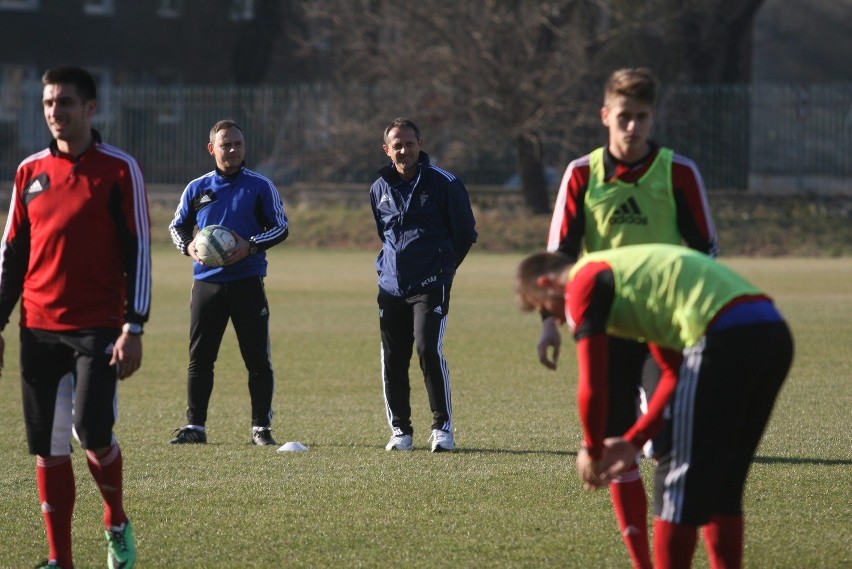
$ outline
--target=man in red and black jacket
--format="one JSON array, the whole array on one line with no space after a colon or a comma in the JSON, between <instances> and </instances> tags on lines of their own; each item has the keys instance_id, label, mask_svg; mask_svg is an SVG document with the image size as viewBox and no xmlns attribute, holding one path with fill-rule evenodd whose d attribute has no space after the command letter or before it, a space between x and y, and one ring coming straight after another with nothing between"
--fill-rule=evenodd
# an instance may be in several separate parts
<instances>
[{"instance_id":1,"label":"man in red and black jacket","mask_svg":"<svg viewBox=\"0 0 852 569\"><path fill-rule=\"evenodd\" d=\"M71 66L48 70L42 78L44 116L54 139L48 148L25 159L17 169L6 228L0 246L0 330L4 329L20 297L20 363L24 412L29 451L37 457L37 483L49 546L49 558L44 566L72 567L71 524L75 495L75 481L70 458L72 429L86 453L88 467L102 492L109 567L133 567L136 555L132 529L123 507L122 453L113 433L118 379L127 379L141 366L143 325L149 317L151 292L150 225L145 185L137 162L127 153L103 142L90 123L97 108L95 83L87 71ZM0 366L5 342L0 334Z\"/></svg>"}]
</instances>

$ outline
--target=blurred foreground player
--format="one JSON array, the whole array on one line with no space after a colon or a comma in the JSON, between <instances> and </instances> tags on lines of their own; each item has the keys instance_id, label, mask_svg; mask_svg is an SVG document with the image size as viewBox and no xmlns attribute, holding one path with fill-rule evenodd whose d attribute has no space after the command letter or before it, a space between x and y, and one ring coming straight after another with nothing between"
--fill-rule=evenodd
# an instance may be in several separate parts
<instances>
[{"instance_id":1,"label":"blurred foreground player","mask_svg":"<svg viewBox=\"0 0 852 569\"><path fill-rule=\"evenodd\" d=\"M672 447L660 450L655 482L654 560L656 568L690 567L700 525L711 564L714 568L741 568L743 551L743 522L742 499L748 469L792 361L793 341L785 321L769 298L739 275L705 255L674 245L635 245L588 254L573 266L565 256L545 252L526 257L517 270L517 293L523 310L546 310L561 322L568 321L577 340L579 412L584 432L584 448L577 457L577 469L588 490L603 486L632 465L643 444L662 428L664 409L670 412ZM645 340L663 375L645 414L622 437L604 438L608 408L607 335Z\"/></svg>"},{"instance_id":2,"label":"blurred foreground player","mask_svg":"<svg viewBox=\"0 0 852 569\"><path fill-rule=\"evenodd\" d=\"M95 83L87 71L72 66L47 70L43 77L43 113L54 140L48 148L25 159L17 169L7 224L0 247L0 327L6 326L14 306L20 297L20 362L24 413L29 451L37 456L37 482L49 548L49 559L40 567L72 568L71 522L75 499L75 481L70 457L72 429L86 453L88 467L103 496L109 568L132 568L137 554L131 525L123 507L122 452L113 433L117 404L117 380L129 378L141 365L143 326L149 315L151 286L150 229L146 191L140 169L130 154L104 143L90 125L97 108ZM0 335L0 366L4 341Z\"/></svg>"}]
</instances>

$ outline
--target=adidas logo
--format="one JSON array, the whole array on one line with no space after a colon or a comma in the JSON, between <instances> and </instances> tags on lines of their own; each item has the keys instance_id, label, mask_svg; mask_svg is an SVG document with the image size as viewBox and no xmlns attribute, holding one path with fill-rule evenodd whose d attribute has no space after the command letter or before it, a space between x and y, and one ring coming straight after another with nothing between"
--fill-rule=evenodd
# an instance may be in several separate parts
<instances>
[{"instance_id":1,"label":"adidas logo","mask_svg":"<svg viewBox=\"0 0 852 569\"><path fill-rule=\"evenodd\" d=\"M381 199L379 204L389 202L391 201L390 195L386 193L384 194L383 194Z\"/></svg>"},{"instance_id":2,"label":"adidas logo","mask_svg":"<svg viewBox=\"0 0 852 569\"><path fill-rule=\"evenodd\" d=\"M47 502L42 502L41 505L41 509L42 513L51 513L55 511L53 507Z\"/></svg>"},{"instance_id":3,"label":"adidas logo","mask_svg":"<svg viewBox=\"0 0 852 569\"><path fill-rule=\"evenodd\" d=\"M32 182L25 191L26 194L33 194L38 193L44 190L44 188L41 183L37 178L33 183Z\"/></svg>"},{"instance_id":4,"label":"adidas logo","mask_svg":"<svg viewBox=\"0 0 852 569\"><path fill-rule=\"evenodd\" d=\"M435 313L439 315L442 315L443 313L442 308L439 304L433 311Z\"/></svg>"},{"instance_id":5,"label":"adidas logo","mask_svg":"<svg viewBox=\"0 0 852 569\"><path fill-rule=\"evenodd\" d=\"M261 310L260 315L261 316L268 316L269 314L268 308L266 307L265 307Z\"/></svg>"},{"instance_id":6,"label":"adidas logo","mask_svg":"<svg viewBox=\"0 0 852 569\"><path fill-rule=\"evenodd\" d=\"M209 203L213 200L212 199L209 194L204 194L199 201L200 204Z\"/></svg>"},{"instance_id":7,"label":"adidas logo","mask_svg":"<svg viewBox=\"0 0 852 569\"><path fill-rule=\"evenodd\" d=\"M609 225L616 225L627 224L638 225L648 225L648 217L643 215L637 203L632 196L623 203L609 219Z\"/></svg>"}]
</instances>

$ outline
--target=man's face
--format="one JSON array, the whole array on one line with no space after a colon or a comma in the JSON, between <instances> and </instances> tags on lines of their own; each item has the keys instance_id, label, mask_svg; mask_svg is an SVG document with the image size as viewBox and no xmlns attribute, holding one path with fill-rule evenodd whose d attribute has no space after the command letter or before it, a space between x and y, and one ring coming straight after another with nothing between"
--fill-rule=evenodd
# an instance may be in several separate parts
<instances>
[{"instance_id":1,"label":"man's face","mask_svg":"<svg viewBox=\"0 0 852 569\"><path fill-rule=\"evenodd\" d=\"M67 151L68 146L85 139L89 136L91 128L91 119L96 109L96 101L92 100L83 103L74 86L69 84L49 84L44 86L43 93L43 106L45 119L52 136L60 146L60 150Z\"/></svg>"},{"instance_id":2,"label":"man's face","mask_svg":"<svg viewBox=\"0 0 852 569\"><path fill-rule=\"evenodd\" d=\"M416 135L414 130L409 128L393 128L388 133L387 140L383 147L385 153L391 160L395 168L400 175L404 177L413 173L416 169L419 159L419 155L422 145L422 139L417 139Z\"/></svg>"},{"instance_id":3,"label":"man's face","mask_svg":"<svg viewBox=\"0 0 852 569\"><path fill-rule=\"evenodd\" d=\"M516 287L516 293L519 298L521 307L528 311L542 311L550 315L560 324L564 324L566 320L565 311L565 286L557 274L548 274L537 277L534 282L524 284L519 282Z\"/></svg>"},{"instance_id":4,"label":"man's face","mask_svg":"<svg viewBox=\"0 0 852 569\"><path fill-rule=\"evenodd\" d=\"M539 309L549 314L560 324L564 324L566 320L565 309L565 304L564 287L560 283L548 281L547 285L541 285L540 295L539 299L540 305Z\"/></svg>"},{"instance_id":5,"label":"man's face","mask_svg":"<svg viewBox=\"0 0 852 569\"><path fill-rule=\"evenodd\" d=\"M653 107L649 104L632 99L622 95L614 95L607 97L605 105L601 110L602 123L609 129L609 149L615 158L628 162L632 162L641 159L647 150L647 144L653 124Z\"/></svg>"},{"instance_id":6,"label":"man's face","mask_svg":"<svg viewBox=\"0 0 852 569\"><path fill-rule=\"evenodd\" d=\"M244 160L245 154L244 138L242 132L236 127L218 130L213 141L208 144L208 151L214 158L216 162L217 168L226 174L233 174L240 168Z\"/></svg>"}]
</instances>

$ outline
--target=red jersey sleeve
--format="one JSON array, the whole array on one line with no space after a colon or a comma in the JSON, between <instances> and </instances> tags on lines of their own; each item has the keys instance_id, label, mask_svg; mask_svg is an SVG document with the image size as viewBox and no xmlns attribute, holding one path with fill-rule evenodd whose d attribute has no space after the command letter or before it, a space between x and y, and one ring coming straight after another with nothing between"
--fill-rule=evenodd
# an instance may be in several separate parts
<instances>
[{"instance_id":1,"label":"red jersey sleeve","mask_svg":"<svg viewBox=\"0 0 852 569\"><path fill-rule=\"evenodd\" d=\"M624 436L629 441L640 448L661 430L664 424L664 411L676 387L679 372L683 359L683 353L648 343L649 351L661 369L661 377L648 404L648 410L646 414L640 417Z\"/></svg>"},{"instance_id":2,"label":"red jersey sleeve","mask_svg":"<svg viewBox=\"0 0 852 569\"><path fill-rule=\"evenodd\" d=\"M684 241L689 247L714 257L718 254L719 246L716 231L712 221L703 180L697 167L693 161L676 153L673 155L672 172L672 185L677 211L677 221L679 231Z\"/></svg>"},{"instance_id":3,"label":"red jersey sleeve","mask_svg":"<svg viewBox=\"0 0 852 569\"><path fill-rule=\"evenodd\" d=\"M26 209L23 205L23 193L26 184L30 183L31 170L25 161L17 171L10 202L7 224L0 247L0 330L4 329L17 302L20 298L28 265L30 245L29 238L29 222L26 215Z\"/></svg>"},{"instance_id":4,"label":"red jersey sleeve","mask_svg":"<svg viewBox=\"0 0 852 569\"><path fill-rule=\"evenodd\" d=\"M563 176L554 207L547 243L547 250L551 252L559 252L568 256L574 261L578 258L585 229L585 221L583 205L585 194L589 179L589 155L570 162Z\"/></svg>"},{"instance_id":5,"label":"red jersey sleeve","mask_svg":"<svg viewBox=\"0 0 852 569\"><path fill-rule=\"evenodd\" d=\"M566 318L577 340L578 378L577 404L584 435L584 445L593 459L601 458L608 411L608 339L606 333L606 321L613 301L614 289L611 269L605 262L585 264L574 276L566 288Z\"/></svg>"}]
</instances>

